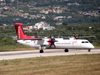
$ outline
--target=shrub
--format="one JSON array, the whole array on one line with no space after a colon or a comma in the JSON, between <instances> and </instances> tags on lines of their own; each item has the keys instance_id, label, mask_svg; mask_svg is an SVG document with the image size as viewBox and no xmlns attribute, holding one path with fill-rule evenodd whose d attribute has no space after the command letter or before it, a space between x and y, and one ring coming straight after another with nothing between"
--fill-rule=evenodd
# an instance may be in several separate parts
<instances>
[{"instance_id":1,"label":"shrub","mask_svg":"<svg viewBox=\"0 0 100 75\"><path fill-rule=\"evenodd\" d=\"M1 41L2 45L9 45L13 43L6 37L4 37Z\"/></svg>"}]
</instances>

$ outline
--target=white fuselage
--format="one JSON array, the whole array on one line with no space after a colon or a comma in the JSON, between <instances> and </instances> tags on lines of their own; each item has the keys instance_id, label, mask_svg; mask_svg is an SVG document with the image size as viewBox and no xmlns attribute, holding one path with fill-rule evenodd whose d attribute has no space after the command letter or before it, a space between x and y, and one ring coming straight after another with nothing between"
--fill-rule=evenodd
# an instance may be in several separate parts
<instances>
[{"instance_id":1,"label":"white fuselage","mask_svg":"<svg viewBox=\"0 0 100 75\"><path fill-rule=\"evenodd\" d=\"M67 39L60 38L56 38L54 39L58 41L53 44L55 44L55 48L52 44L51 48L62 49L91 49L95 47L87 40L80 39L76 39L74 40L73 38ZM43 50L44 49L50 48L50 46L48 40L50 39L46 38L42 40L17 40L17 42L19 42L21 44L31 47L35 48L39 48L40 49L42 45Z\"/></svg>"}]
</instances>

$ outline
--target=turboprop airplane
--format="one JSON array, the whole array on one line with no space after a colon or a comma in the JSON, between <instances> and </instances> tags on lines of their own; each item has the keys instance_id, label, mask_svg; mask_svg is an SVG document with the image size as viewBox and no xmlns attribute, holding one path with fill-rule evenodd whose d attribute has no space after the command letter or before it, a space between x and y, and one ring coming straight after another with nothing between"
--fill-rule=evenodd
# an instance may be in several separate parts
<instances>
[{"instance_id":1,"label":"turboprop airplane","mask_svg":"<svg viewBox=\"0 0 100 75\"><path fill-rule=\"evenodd\" d=\"M95 47L89 42L89 41L84 39L70 38L37 38L25 35L22 29L22 25L24 24L20 23L14 23L14 25L16 30L17 36L17 40L18 38L17 42L24 45L35 48L39 48L41 50L38 52L43 53L44 52L43 49L66 49L63 51L68 52L69 50L67 49L88 49L89 53L91 49Z\"/></svg>"}]
</instances>

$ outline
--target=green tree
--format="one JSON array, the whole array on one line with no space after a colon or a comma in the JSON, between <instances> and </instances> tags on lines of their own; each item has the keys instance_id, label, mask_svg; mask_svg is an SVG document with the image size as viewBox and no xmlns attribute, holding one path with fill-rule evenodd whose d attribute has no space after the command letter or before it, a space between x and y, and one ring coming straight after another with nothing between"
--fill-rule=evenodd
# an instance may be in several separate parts
<instances>
[{"instance_id":1,"label":"green tree","mask_svg":"<svg viewBox=\"0 0 100 75\"><path fill-rule=\"evenodd\" d=\"M67 26L67 22L63 22L62 25Z\"/></svg>"},{"instance_id":2,"label":"green tree","mask_svg":"<svg viewBox=\"0 0 100 75\"><path fill-rule=\"evenodd\" d=\"M7 38L5 37L1 40L2 44L7 45L12 44L12 42Z\"/></svg>"},{"instance_id":3,"label":"green tree","mask_svg":"<svg viewBox=\"0 0 100 75\"><path fill-rule=\"evenodd\" d=\"M5 0L6 3L10 3L12 1L10 0Z\"/></svg>"}]
</instances>

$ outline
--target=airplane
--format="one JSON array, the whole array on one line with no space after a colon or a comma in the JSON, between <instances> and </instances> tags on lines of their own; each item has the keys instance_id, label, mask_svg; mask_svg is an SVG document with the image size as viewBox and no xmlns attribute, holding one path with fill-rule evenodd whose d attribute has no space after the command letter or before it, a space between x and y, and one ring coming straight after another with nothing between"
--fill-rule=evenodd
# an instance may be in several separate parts
<instances>
[{"instance_id":1,"label":"airplane","mask_svg":"<svg viewBox=\"0 0 100 75\"><path fill-rule=\"evenodd\" d=\"M88 52L91 52L89 51L95 47L89 42L89 41L85 39L71 38L37 38L25 35L23 31L22 26L24 24L20 23L14 23L15 28L17 36L17 42L24 45L31 47L40 49L40 51L38 52L43 53L44 52L43 49L66 49L63 51L68 52L69 50L67 49L88 49Z\"/></svg>"}]
</instances>

